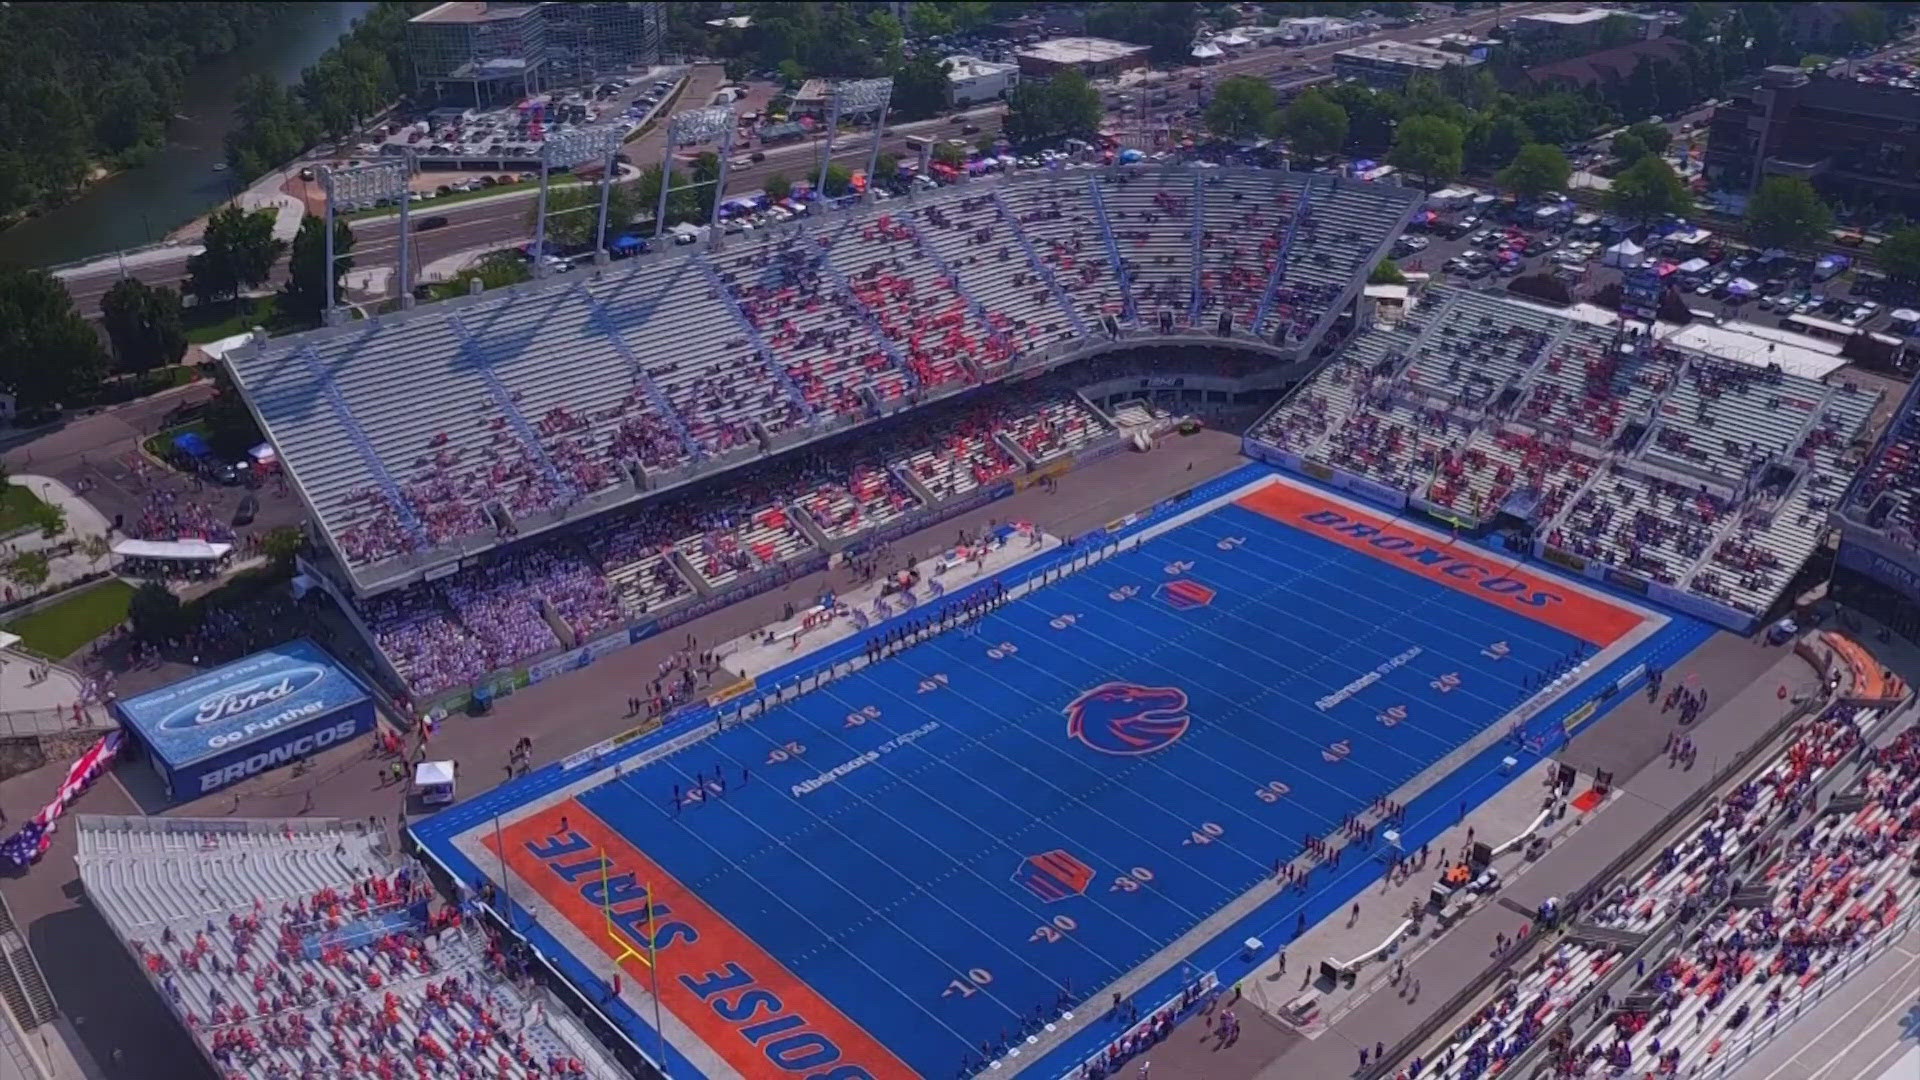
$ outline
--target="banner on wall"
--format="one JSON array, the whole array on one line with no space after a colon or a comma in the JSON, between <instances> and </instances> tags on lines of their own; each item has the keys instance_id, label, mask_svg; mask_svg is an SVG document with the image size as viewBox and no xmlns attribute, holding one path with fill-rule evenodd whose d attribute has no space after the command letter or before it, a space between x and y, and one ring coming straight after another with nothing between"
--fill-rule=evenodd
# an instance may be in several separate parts
<instances>
[{"instance_id":1,"label":"banner on wall","mask_svg":"<svg viewBox=\"0 0 1920 1080\"><path fill-rule=\"evenodd\" d=\"M1649 581L1636 576L1613 568L1606 568L1602 580L1612 585L1643 596L1648 595L1649 591Z\"/></svg>"},{"instance_id":2,"label":"banner on wall","mask_svg":"<svg viewBox=\"0 0 1920 1080\"><path fill-rule=\"evenodd\" d=\"M590 654L587 648L578 648L532 664L528 669L528 678L530 683L537 684L556 675L580 669L590 664L594 658L594 654Z\"/></svg>"},{"instance_id":3,"label":"banner on wall","mask_svg":"<svg viewBox=\"0 0 1920 1080\"><path fill-rule=\"evenodd\" d=\"M1588 566L1587 560L1581 557L1543 543L1539 555L1542 560L1577 573L1585 573Z\"/></svg>"},{"instance_id":4,"label":"banner on wall","mask_svg":"<svg viewBox=\"0 0 1920 1080\"><path fill-rule=\"evenodd\" d=\"M1656 582L1650 585L1648 594L1651 599L1687 614L1741 634L1751 633L1758 620L1756 616Z\"/></svg>"},{"instance_id":5,"label":"banner on wall","mask_svg":"<svg viewBox=\"0 0 1920 1080\"><path fill-rule=\"evenodd\" d=\"M1563 729L1567 735L1571 736L1579 727L1597 712L1600 699L1595 699L1587 702L1570 712L1563 722Z\"/></svg>"},{"instance_id":6,"label":"banner on wall","mask_svg":"<svg viewBox=\"0 0 1920 1080\"><path fill-rule=\"evenodd\" d=\"M707 704L716 707L752 692L756 686L756 679L752 676L748 676L712 692L707 699Z\"/></svg>"},{"instance_id":7,"label":"banner on wall","mask_svg":"<svg viewBox=\"0 0 1920 1080\"><path fill-rule=\"evenodd\" d=\"M1397 511L1405 508L1409 498L1405 492L1365 478L1348 474L1340 474L1342 486L1347 490L1367 500Z\"/></svg>"},{"instance_id":8,"label":"banner on wall","mask_svg":"<svg viewBox=\"0 0 1920 1080\"><path fill-rule=\"evenodd\" d=\"M1318 463L1304 460L1300 464L1300 470L1303 474L1326 483L1336 483L1336 471Z\"/></svg>"}]
</instances>

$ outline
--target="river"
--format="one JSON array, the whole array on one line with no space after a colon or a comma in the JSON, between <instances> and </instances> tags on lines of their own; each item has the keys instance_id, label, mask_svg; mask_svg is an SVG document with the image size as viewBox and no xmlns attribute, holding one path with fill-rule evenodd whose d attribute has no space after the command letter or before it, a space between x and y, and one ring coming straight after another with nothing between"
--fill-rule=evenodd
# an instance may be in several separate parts
<instances>
[{"instance_id":1,"label":"river","mask_svg":"<svg viewBox=\"0 0 1920 1080\"><path fill-rule=\"evenodd\" d=\"M192 73L165 144L144 165L99 182L73 202L0 233L0 261L47 267L161 240L171 230L202 215L237 192L238 181L232 172L214 168L224 161L224 137L234 125L232 91L246 75L265 74L291 85L374 4L363 2L288 3L258 39Z\"/></svg>"}]
</instances>

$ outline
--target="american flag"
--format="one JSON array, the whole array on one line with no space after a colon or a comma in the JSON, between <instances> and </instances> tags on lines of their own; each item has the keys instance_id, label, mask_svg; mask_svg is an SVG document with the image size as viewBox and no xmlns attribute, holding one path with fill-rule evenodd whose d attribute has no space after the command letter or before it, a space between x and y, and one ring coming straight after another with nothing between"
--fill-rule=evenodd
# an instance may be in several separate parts
<instances>
[{"instance_id":1,"label":"american flag","mask_svg":"<svg viewBox=\"0 0 1920 1080\"><path fill-rule=\"evenodd\" d=\"M122 732L115 731L97 741L71 768L54 798L12 836L0 844L0 861L16 869L24 869L38 860L50 846L56 822L65 810L112 762L122 742Z\"/></svg>"}]
</instances>

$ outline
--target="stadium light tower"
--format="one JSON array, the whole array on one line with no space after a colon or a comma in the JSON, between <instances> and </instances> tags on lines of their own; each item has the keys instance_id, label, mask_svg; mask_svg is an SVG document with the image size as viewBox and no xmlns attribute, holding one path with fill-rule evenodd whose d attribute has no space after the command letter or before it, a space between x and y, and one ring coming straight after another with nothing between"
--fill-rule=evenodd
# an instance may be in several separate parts
<instances>
[{"instance_id":1,"label":"stadium light tower","mask_svg":"<svg viewBox=\"0 0 1920 1080\"><path fill-rule=\"evenodd\" d=\"M680 146L698 144L718 139L723 143L719 161L722 169L716 201L724 190L726 159L730 150L732 133L735 125L733 111L730 107L716 106L677 113L670 117L667 127L667 136L661 166L661 184L656 210L656 239L664 234L666 213L675 151Z\"/></svg>"},{"instance_id":2,"label":"stadium light tower","mask_svg":"<svg viewBox=\"0 0 1920 1080\"><path fill-rule=\"evenodd\" d=\"M548 217L548 199L551 169L570 168L597 161L603 165L598 205L597 228L594 234L596 264L604 264L606 257L608 216L611 190L617 171L616 155L625 138L625 131L619 125L597 125L555 133L542 145L540 157L541 168L538 198L534 261L536 278L547 274L545 241Z\"/></svg>"},{"instance_id":3,"label":"stadium light tower","mask_svg":"<svg viewBox=\"0 0 1920 1080\"><path fill-rule=\"evenodd\" d=\"M410 151L398 157L345 168L322 168L320 175L325 195L324 234L326 268L324 316L329 324L337 323L340 318L336 305L335 268L338 257L335 250L335 213L371 208L388 199L396 199L399 205L399 275L398 284L401 307L412 306L409 253L410 238L408 181L413 170L413 159Z\"/></svg>"},{"instance_id":4,"label":"stadium light tower","mask_svg":"<svg viewBox=\"0 0 1920 1080\"><path fill-rule=\"evenodd\" d=\"M843 115L860 115L870 112L876 113L867 173L870 189L884 129L884 120L890 100L893 83L891 77L848 81L837 84L832 92L830 113L816 188L822 197L826 196L825 185L839 119Z\"/></svg>"}]
</instances>

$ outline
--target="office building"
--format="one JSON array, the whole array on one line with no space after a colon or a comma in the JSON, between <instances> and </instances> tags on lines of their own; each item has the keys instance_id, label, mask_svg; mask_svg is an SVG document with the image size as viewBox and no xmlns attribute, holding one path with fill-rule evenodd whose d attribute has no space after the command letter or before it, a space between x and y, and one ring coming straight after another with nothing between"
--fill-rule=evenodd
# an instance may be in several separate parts
<instances>
[{"instance_id":1,"label":"office building","mask_svg":"<svg viewBox=\"0 0 1920 1080\"><path fill-rule=\"evenodd\" d=\"M417 89L435 96L480 106L520 97L556 87L578 86L657 62L664 25L664 4L656 2L497 3L486 0L456 0L439 4L408 21L407 38Z\"/></svg>"},{"instance_id":2,"label":"office building","mask_svg":"<svg viewBox=\"0 0 1920 1080\"><path fill-rule=\"evenodd\" d=\"M995 99L1011 91L1020 81L1020 69L1017 64L992 62L968 55L956 55L946 58L950 103L956 106L965 106Z\"/></svg>"},{"instance_id":3,"label":"office building","mask_svg":"<svg viewBox=\"0 0 1920 1080\"><path fill-rule=\"evenodd\" d=\"M1756 79L1736 87L1710 120L1704 170L1714 189L1750 194L1767 175L1802 176L1831 199L1856 207L1912 208L1920 198L1920 82L1905 64L1838 65L1832 73L1809 75L1797 67L1770 67Z\"/></svg>"}]
</instances>

